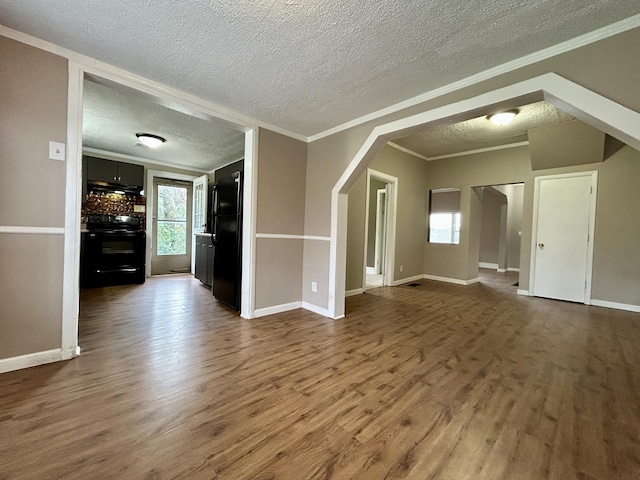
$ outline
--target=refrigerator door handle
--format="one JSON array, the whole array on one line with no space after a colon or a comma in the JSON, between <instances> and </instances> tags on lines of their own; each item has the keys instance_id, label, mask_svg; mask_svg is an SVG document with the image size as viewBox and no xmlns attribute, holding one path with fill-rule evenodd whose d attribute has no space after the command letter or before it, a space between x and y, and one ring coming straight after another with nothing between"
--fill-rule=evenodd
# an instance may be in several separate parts
<instances>
[{"instance_id":1,"label":"refrigerator door handle","mask_svg":"<svg viewBox=\"0 0 640 480\"><path fill-rule=\"evenodd\" d=\"M212 215L211 235L211 239L214 244L217 238L218 222L218 185L214 185L213 190Z\"/></svg>"}]
</instances>

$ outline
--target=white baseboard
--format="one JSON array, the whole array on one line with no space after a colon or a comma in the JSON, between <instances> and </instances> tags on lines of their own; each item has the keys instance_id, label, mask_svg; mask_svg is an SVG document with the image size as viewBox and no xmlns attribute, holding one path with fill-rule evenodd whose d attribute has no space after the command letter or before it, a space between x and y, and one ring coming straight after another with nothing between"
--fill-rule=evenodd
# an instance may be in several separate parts
<instances>
[{"instance_id":1,"label":"white baseboard","mask_svg":"<svg viewBox=\"0 0 640 480\"><path fill-rule=\"evenodd\" d=\"M464 280L446 277L442 277L428 274L424 274L422 277L426 279L450 283L461 285L469 285L480 282L480 279L478 278L468 280Z\"/></svg>"},{"instance_id":2,"label":"white baseboard","mask_svg":"<svg viewBox=\"0 0 640 480\"><path fill-rule=\"evenodd\" d=\"M421 280L426 277L423 276L425 275L416 275L414 276L405 278L393 281L393 286L397 286L408 283L418 281L416 280Z\"/></svg>"},{"instance_id":3,"label":"white baseboard","mask_svg":"<svg viewBox=\"0 0 640 480\"><path fill-rule=\"evenodd\" d=\"M366 274L371 274L371 275L375 274L375 267L368 267L367 265L366 270Z\"/></svg>"},{"instance_id":4,"label":"white baseboard","mask_svg":"<svg viewBox=\"0 0 640 480\"><path fill-rule=\"evenodd\" d=\"M294 302L268 307L257 309L255 310L253 318L257 318L275 314L302 308L302 302L298 301L299 302Z\"/></svg>"},{"instance_id":5,"label":"white baseboard","mask_svg":"<svg viewBox=\"0 0 640 480\"><path fill-rule=\"evenodd\" d=\"M497 273L506 273L507 270L505 269L497 268Z\"/></svg>"},{"instance_id":6,"label":"white baseboard","mask_svg":"<svg viewBox=\"0 0 640 480\"><path fill-rule=\"evenodd\" d=\"M72 357L63 358L63 353L61 348L52 350L37 352L19 356L2 359L0 359L0 373L4 373L45 364L52 363L71 358Z\"/></svg>"},{"instance_id":7,"label":"white baseboard","mask_svg":"<svg viewBox=\"0 0 640 480\"><path fill-rule=\"evenodd\" d=\"M364 292L363 288L360 288L351 290L345 292L345 297L349 297L359 295L364 293Z\"/></svg>"},{"instance_id":8,"label":"white baseboard","mask_svg":"<svg viewBox=\"0 0 640 480\"><path fill-rule=\"evenodd\" d=\"M628 311L640 313L640 305L626 304L600 300L596 300L592 299L591 301L591 305L600 307L609 308Z\"/></svg>"},{"instance_id":9,"label":"white baseboard","mask_svg":"<svg viewBox=\"0 0 640 480\"><path fill-rule=\"evenodd\" d=\"M332 318L328 309L323 308L311 303L302 301L302 308L329 318Z\"/></svg>"},{"instance_id":10,"label":"white baseboard","mask_svg":"<svg viewBox=\"0 0 640 480\"><path fill-rule=\"evenodd\" d=\"M517 292L517 294L527 296L531 296L531 295L528 290L518 289Z\"/></svg>"},{"instance_id":11,"label":"white baseboard","mask_svg":"<svg viewBox=\"0 0 640 480\"><path fill-rule=\"evenodd\" d=\"M512 272L520 272L520 268L513 267L509 267L508 266L507 271Z\"/></svg>"},{"instance_id":12,"label":"white baseboard","mask_svg":"<svg viewBox=\"0 0 640 480\"><path fill-rule=\"evenodd\" d=\"M479 262L478 264L479 268L484 268L496 270L498 269L498 265L497 263Z\"/></svg>"}]
</instances>

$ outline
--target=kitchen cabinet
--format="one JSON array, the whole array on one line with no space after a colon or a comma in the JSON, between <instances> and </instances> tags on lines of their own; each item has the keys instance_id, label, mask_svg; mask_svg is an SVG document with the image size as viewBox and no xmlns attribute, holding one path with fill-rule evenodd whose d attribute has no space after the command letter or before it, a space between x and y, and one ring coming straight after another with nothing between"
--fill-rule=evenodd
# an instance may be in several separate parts
<instances>
[{"instance_id":1,"label":"kitchen cabinet","mask_svg":"<svg viewBox=\"0 0 640 480\"><path fill-rule=\"evenodd\" d=\"M213 270L214 248L210 234L196 234L195 239L195 277L208 287L211 287L213 282Z\"/></svg>"},{"instance_id":2,"label":"kitchen cabinet","mask_svg":"<svg viewBox=\"0 0 640 480\"><path fill-rule=\"evenodd\" d=\"M94 181L112 183L142 187L144 182L144 166L91 157L86 157L87 161L87 180L90 182Z\"/></svg>"}]
</instances>

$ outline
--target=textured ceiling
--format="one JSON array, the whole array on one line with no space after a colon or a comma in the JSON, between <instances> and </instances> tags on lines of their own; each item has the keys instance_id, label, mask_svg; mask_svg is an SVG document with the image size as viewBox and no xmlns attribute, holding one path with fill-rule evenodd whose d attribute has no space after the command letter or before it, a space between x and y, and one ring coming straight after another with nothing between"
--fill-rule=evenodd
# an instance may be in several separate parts
<instances>
[{"instance_id":1,"label":"textured ceiling","mask_svg":"<svg viewBox=\"0 0 640 480\"><path fill-rule=\"evenodd\" d=\"M444 85L640 13L639 0L455 0L436 2L417 0L368 0L349 2L341 0L231 0L207 1L183 0L101 0L0 0L0 23L130 71L296 133L309 136Z\"/></svg>"},{"instance_id":2,"label":"textured ceiling","mask_svg":"<svg viewBox=\"0 0 640 480\"><path fill-rule=\"evenodd\" d=\"M220 120L207 120L188 115L169 107L162 105L160 100L132 89L98 78L88 77L84 83L83 124L83 146L87 147L185 167L193 167L209 171L243 157L244 153L244 133ZM137 132L152 133L163 137L168 141L157 149L150 149L138 143L135 136Z\"/></svg>"},{"instance_id":3,"label":"textured ceiling","mask_svg":"<svg viewBox=\"0 0 640 480\"><path fill-rule=\"evenodd\" d=\"M503 126L497 126L492 123L484 116L447 126L440 127L413 135L394 140L394 143L427 157L433 157L466 151L526 141L528 137L527 130L545 125L557 124L574 120L574 117L546 102L542 101L517 108L519 112L510 124Z\"/></svg>"}]
</instances>

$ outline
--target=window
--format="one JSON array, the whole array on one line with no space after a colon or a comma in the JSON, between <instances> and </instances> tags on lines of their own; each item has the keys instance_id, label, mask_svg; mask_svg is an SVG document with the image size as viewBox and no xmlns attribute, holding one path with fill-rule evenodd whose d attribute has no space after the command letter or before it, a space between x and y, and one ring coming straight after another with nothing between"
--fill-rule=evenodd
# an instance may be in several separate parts
<instances>
[{"instance_id":1,"label":"window","mask_svg":"<svg viewBox=\"0 0 640 480\"><path fill-rule=\"evenodd\" d=\"M168 185L158 185L157 191L158 195L157 236L157 255L182 255L186 254L187 246L187 187Z\"/></svg>"},{"instance_id":2,"label":"window","mask_svg":"<svg viewBox=\"0 0 640 480\"><path fill-rule=\"evenodd\" d=\"M428 241L431 243L452 244L459 244L460 240L460 226L461 222L460 207L460 189L447 188L447 189L430 190L430 205Z\"/></svg>"},{"instance_id":3,"label":"window","mask_svg":"<svg viewBox=\"0 0 640 480\"><path fill-rule=\"evenodd\" d=\"M460 213L431 213L429 220L430 229L429 232L429 241L433 243L459 244L460 224Z\"/></svg>"}]
</instances>

